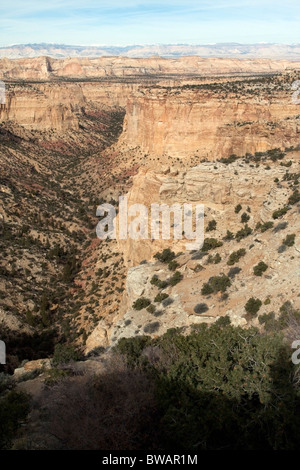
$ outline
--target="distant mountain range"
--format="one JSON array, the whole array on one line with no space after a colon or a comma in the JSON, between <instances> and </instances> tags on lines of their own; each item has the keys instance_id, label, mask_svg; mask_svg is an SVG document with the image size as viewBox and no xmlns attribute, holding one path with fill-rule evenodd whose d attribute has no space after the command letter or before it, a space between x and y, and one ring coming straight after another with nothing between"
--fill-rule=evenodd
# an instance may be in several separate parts
<instances>
[{"instance_id":1,"label":"distant mountain range","mask_svg":"<svg viewBox=\"0 0 300 470\"><path fill-rule=\"evenodd\" d=\"M157 56L169 58L176 58L184 56L200 56L205 58L209 57L228 58L253 58L257 59L262 58L279 59L300 60L300 44L266 44L264 43L254 44L223 43L217 44L199 45L177 44L141 45L125 46L80 46L57 44L50 44L42 43L40 44L23 44L4 47L0 47L0 58L26 58L42 56L47 56L55 58L80 57L123 56L135 58L141 58Z\"/></svg>"}]
</instances>

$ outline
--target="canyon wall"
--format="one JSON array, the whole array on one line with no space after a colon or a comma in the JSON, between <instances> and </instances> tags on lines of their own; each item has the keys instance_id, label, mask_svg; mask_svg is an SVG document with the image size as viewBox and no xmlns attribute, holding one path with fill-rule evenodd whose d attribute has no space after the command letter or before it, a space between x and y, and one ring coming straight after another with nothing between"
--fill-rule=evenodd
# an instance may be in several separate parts
<instances>
[{"instance_id":1,"label":"canyon wall","mask_svg":"<svg viewBox=\"0 0 300 470\"><path fill-rule=\"evenodd\" d=\"M292 103L291 83L285 84L285 88L278 85L277 89L263 82L258 86L253 79L247 90L247 82L239 74L266 74L299 70L300 63L281 60L202 59L198 57L171 59L154 58L148 59L134 59L113 57L94 59L53 59L42 57L31 59L10 60L0 59L0 79L6 81L6 106L0 109L0 121L11 121L28 128L61 132L78 129L80 114L107 107L118 106L127 109L123 133L120 139L120 148L139 148L143 153L159 156L164 154L179 158L193 155L211 160L234 153L243 154L278 147L282 148L298 145L299 133L299 105ZM230 74L235 77L224 79L225 74ZM233 93L225 82L237 90ZM195 85L187 84L190 79Z\"/></svg>"},{"instance_id":2,"label":"canyon wall","mask_svg":"<svg viewBox=\"0 0 300 470\"><path fill-rule=\"evenodd\" d=\"M269 97L259 96L246 96L242 97L230 96L216 96L209 92L175 89L168 91L154 88L140 91L128 99L124 130L121 143L134 147L139 145L142 151L152 154L159 155L165 154L180 157L193 154L211 160L234 153L242 155L247 152L264 151L269 148L280 147L288 147L299 143L300 121L287 119L299 113L299 105L293 104L291 98L291 94L275 94ZM273 122L273 129L268 123Z\"/></svg>"},{"instance_id":3,"label":"canyon wall","mask_svg":"<svg viewBox=\"0 0 300 470\"><path fill-rule=\"evenodd\" d=\"M127 77L137 75L147 76L156 75L188 75L207 76L246 73L250 74L283 72L287 70L300 68L300 61L261 59L224 59L216 58L184 57L176 59L165 59L160 57L146 58L106 57L93 59L85 58L54 59L47 57L38 57L29 59L0 59L0 80L8 80L47 80L64 77L74 78L111 77Z\"/></svg>"},{"instance_id":4,"label":"canyon wall","mask_svg":"<svg viewBox=\"0 0 300 470\"><path fill-rule=\"evenodd\" d=\"M60 132L78 129L78 114L86 112L95 109L100 109L107 106L117 106L126 107L127 99L136 90L136 85L132 84L118 84L108 83L104 85L92 82L86 83L59 83L38 83L8 84L6 91L6 105L0 109L0 121L13 121L26 128L43 131L46 130L54 130Z\"/></svg>"},{"instance_id":5,"label":"canyon wall","mask_svg":"<svg viewBox=\"0 0 300 470\"><path fill-rule=\"evenodd\" d=\"M167 167L154 170L143 167L133 179L132 187L127 196L128 208L134 204L142 204L148 208L148 238L135 240L128 236L126 240L118 240L120 250L123 254L127 266L135 266L144 260L150 260L155 253L169 247L178 252L186 252L186 246L189 242L184 236L179 240L174 240L172 228L170 239L164 241L161 236L158 240L151 239L151 204L166 204L170 207L177 202L182 208L184 204L192 204L194 209L197 204L203 204L205 208L205 220L212 218L218 220L218 228L225 237L227 229L236 232L240 227L239 219L232 209L238 204L251 207L251 217L265 222L271 219L273 211L283 204L286 199L286 189L282 187L276 187L273 182L275 177L283 177L286 171L284 167L278 167L266 170L267 165L252 166L239 159L229 166L218 162L206 162L183 171L180 167ZM128 218L128 225L135 217ZM171 214L171 228L173 218ZM293 152L289 155L293 158Z\"/></svg>"}]
</instances>

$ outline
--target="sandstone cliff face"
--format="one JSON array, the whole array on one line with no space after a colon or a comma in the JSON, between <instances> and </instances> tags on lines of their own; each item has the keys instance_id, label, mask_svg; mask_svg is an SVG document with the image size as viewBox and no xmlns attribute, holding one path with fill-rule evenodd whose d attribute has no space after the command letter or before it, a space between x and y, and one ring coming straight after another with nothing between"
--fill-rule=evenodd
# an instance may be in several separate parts
<instances>
[{"instance_id":1,"label":"sandstone cliff face","mask_svg":"<svg viewBox=\"0 0 300 470\"><path fill-rule=\"evenodd\" d=\"M183 171L173 168L166 168L162 171L158 171L141 168L138 173L133 179L133 185L127 196L128 207L137 203L145 205L148 209L149 225L151 212L150 205L155 203L172 205L178 202L183 208L183 204L204 204L206 221L213 217L218 221L219 227L225 237L227 229L235 232L240 228L239 219L234 212L233 208L238 204L251 208L251 217L258 219L263 222L271 219L272 212L280 206L286 198L286 189L281 187L273 187L274 177L283 176L286 170L282 167L266 170L266 164L257 168L251 167L240 160L229 166L219 163L205 163ZM127 266L135 266L144 260L151 260L154 254L164 248L170 247L178 252L186 250L186 245L189 241L185 239L174 240L171 232L171 240L151 240L149 227L149 238L136 240L130 239L118 241ZM205 236L209 236L206 232Z\"/></svg>"},{"instance_id":2,"label":"sandstone cliff face","mask_svg":"<svg viewBox=\"0 0 300 470\"><path fill-rule=\"evenodd\" d=\"M228 166L220 163L205 163L183 171L173 168L158 171L142 168L133 180L133 185L128 195L129 205L139 201L149 207L152 202L168 203L203 203L205 207L205 238L216 237L223 245L209 252L219 256L219 261L214 265L204 253L186 251L182 240L133 240L119 241L119 245L130 268L127 274L125 312L109 332L109 341L113 344L123 337L130 337L140 334L162 335L170 328L187 327L201 322L210 323L220 316L228 315L234 325L246 326L249 320L245 316L245 304L252 295L264 301L258 314L262 315L273 311L277 315L283 303L289 299L294 308L299 308L299 299L293 278L299 274L299 260L300 246L297 237L299 230L299 207L291 205L283 221L274 220L272 212L285 206L293 187L284 177L287 168L277 163L261 163L257 166L239 159ZM156 297L162 291L151 282L154 275L162 281L169 281L172 275L166 264L154 260L152 255L168 246L176 252L177 270L182 274L182 280L175 286L169 283L163 290L167 298L160 303ZM227 296L217 295L204 295L201 291L203 285L213 276L218 276L223 273L231 276L231 284ZM227 229L235 233L242 228L241 215L243 211L247 212L252 233L243 239L224 240ZM245 250L245 255L236 265L238 275L229 275L231 265L228 261L230 254L241 248ZM152 310L133 308L133 303L142 296L152 302ZM299 152L289 152L287 156L295 174L299 171ZM259 276L253 275L253 267L262 261L267 265L266 274ZM289 232L296 235L296 243L288 248L282 242ZM257 226L258 222L272 222L275 226L263 231ZM207 222L213 219L217 222L217 228L212 232L207 231ZM195 307L200 303L206 307L205 313L197 314ZM251 323L259 328L259 319L253 318ZM237 214L234 207L239 203L243 209Z\"/></svg>"},{"instance_id":3,"label":"sandstone cliff face","mask_svg":"<svg viewBox=\"0 0 300 470\"><path fill-rule=\"evenodd\" d=\"M77 104L71 105L72 99L72 93L68 94L66 89L46 85L37 87L29 86L24 87L16 86L7 90L6 97L6 107L0 111L0 121L13 121L26 128L38 130L47 130L54 129L58 131L64 131L68 129L78 129L78 123L75 112L79 110L79 106L84 104L84 100L79 88L76 89Z\"/></svg>"},{"instance_id":4,"label":"sandstone cliff face","mask_svg":"<svg viewBox=\"0 0 300 470\"><path fill-rule=\"evenodd\" d=\"M159 58L147 59L111 58L87 59L64 59L58 60L42 57L34 59L0 60L0 79L7 80L7 104L0 112L0 121L14 121L25 127L41 130L55 130L59 132L78 129L78 114L85 112L88 108L108 106L120 106L127 109L123 135L120 140L120 147L139 148L145 153L181 157L193 155L211 160L234 153L241 154L248 152L263 151L269 148L291 146L297 144L299 133L299 120L287 118L299 115L299 107L291 102L291 83L286 83L284 88L253 84L249 92L247 82L242 86L231 77L229 81L235 92L224 86L224 75L231 75L280 72L300 68L300 64L296 62L262 60L204 59L193 57L170 60ZM220 77L215 84L203 88L199 76L208 77L213 75ZM23 84L14 84L8 80L26 80ZM188 77L200 85L190 87Z\"/></svg>"},{"instance_id":5,"label":"sandstone cliff face","mask_svg":"<svg viewBox=\"0 0 300 470\"><path fill-rule=\"evenodd\" d=\"M144 152L157 155L165 154L180 157L194 154L211 160L234 153L242 155L247 152L264 151L269 148L282 147L288 147L298 143L300 128L300 121L287 121L286 118L297 115L300 107L292 103L290 94L283 94L271 97L252 96L248 97L224 96L214 96L211 92L179 90L163 91L155 89L140 92L130 97L127 104L127 109L123 135L120 141L122 145L139 146ZM268 123L273 122L273 129Z\"/></svg>"},{"instance_id":6,"label":"sandstone cliff face","mask_svg":"<svg viewBox=\"0 0 300 470\"><path fill-rule=\"evenodd\" d=\"M65 83L61 84L57 83L25 83L22 85L8 85L6 92L6 105L0 109L0 121L13 121L26 128L37 130L54 130L60 132L78 129L78 115L85 112L96 109L100 109L106 106L119 106L124 107L129 95L133 93L136 86L128 84L113 84L111 83L103 85L96 83Z\"/></svg>"},{"instance_id":7,"label":"sandstone cliff face","mask_svg":"<svg viewBox=\"0 0 300 470\"><path fill-rule=\"evenodd\" d=\"M48 57L39 57L28 59L0 59L0 79L45 80L60 77L86 78L91 77L125 77L137 75L168 75L172 74L181 75L187 75L191 74L212 76L221 74L262 73L282 72L294 68L300 69L299 61L261 59L229 59L190 57L184 57L176 59L165 59L160 57L148 58L104 57L94 59L84 58L53 59Z\"/></svg>"}]
</instances>

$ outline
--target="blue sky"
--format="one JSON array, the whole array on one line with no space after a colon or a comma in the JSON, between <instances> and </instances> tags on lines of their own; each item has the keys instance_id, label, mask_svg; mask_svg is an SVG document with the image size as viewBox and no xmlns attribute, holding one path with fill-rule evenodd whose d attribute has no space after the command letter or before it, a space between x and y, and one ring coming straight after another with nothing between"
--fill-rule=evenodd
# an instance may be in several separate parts
<instances>
[{"instance_id":1,"label":"blue sky","mask_svg":"<svg viewBox=\"0 0 300 470\"><path fill-rule=\"evenodd\" d=\"M204 44L222 42L254 43L259 42L300 43L300 0L251 0L216 0L212 1L192 0L139 1L131 0L50 0L14 0L8 1L0 0L0 46L13 44L46 42L82 45L119 45L173 43Z\"/></svg>"}]
</instances>

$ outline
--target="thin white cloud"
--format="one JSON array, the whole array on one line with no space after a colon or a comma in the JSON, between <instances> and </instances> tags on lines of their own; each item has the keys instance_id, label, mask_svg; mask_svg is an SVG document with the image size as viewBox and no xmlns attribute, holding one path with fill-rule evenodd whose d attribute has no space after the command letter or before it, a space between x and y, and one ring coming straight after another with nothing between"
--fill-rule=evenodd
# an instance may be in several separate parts
<instances>
[{"instance_id":1,"label":"thin white cloud","mask_svg":"<svg viewBox=\"0 0 300 470\"><path fill-rule=\"evenodd\" d=\"M213 1L203 0L167 0L163 1L153 0L53 0L49 2L33 0L12 0L0 3L0 44L38 42L63 42L68 44L89 43L131 44L135 43L182 42L202 43L215 42L299 42L299 34L300 4L299 0L238 0L217 0Z\"/></svg>"}]
</instances>

